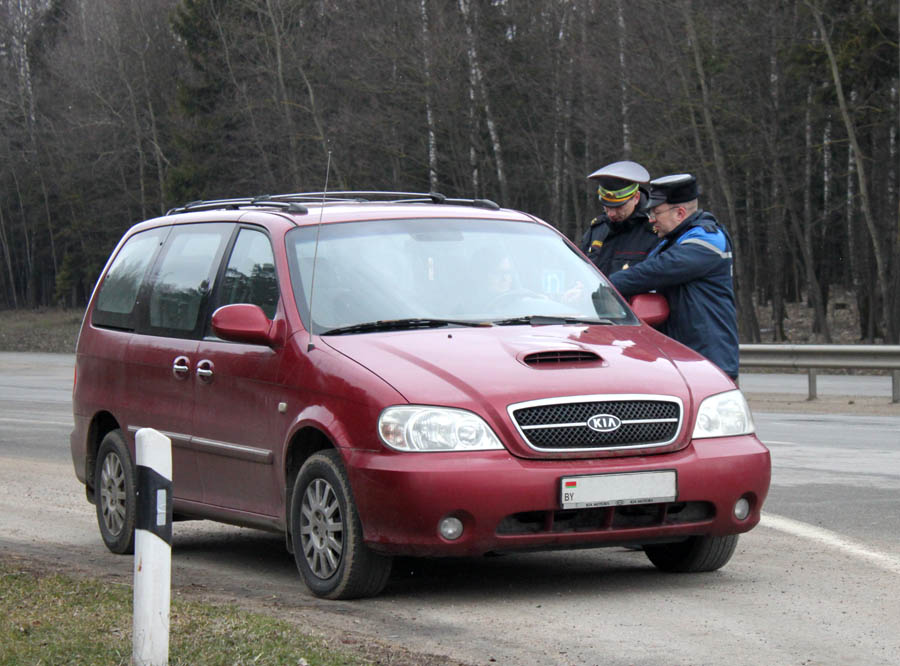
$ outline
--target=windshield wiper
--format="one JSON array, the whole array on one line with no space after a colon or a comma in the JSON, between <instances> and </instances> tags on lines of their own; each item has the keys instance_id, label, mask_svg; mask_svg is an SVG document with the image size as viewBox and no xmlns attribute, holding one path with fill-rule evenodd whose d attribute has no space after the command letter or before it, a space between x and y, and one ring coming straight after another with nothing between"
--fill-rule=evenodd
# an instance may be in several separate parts
<instances>
[{"instance_id":1,"label":"windshield wiper","mask_svg":"<svg viewBox=\"0 0 900 666\"><path fill-rule=\"evenodd\" d=\"M490 321L476 321L429 318L405 318L392 320L380 320L339 327L324 331L319 335L336 335L394 330L406 330L422 328L438 328L448 326L483 327L489 327L493 325Z\"/></svg>"},{"instance_id":2,"label":"windshield wiper","mask_svg":"<svg viewBox=\"0 0 900 666\"><path fill-rule=\"evenodd\" d=\"M602 325L613 325L616 323L609 319L599 319L572 317L537 315L530 315L493 321L494 325L500 326L515 325L530 325L535 326L561 324Z\"/></svg>"}]
</instances>

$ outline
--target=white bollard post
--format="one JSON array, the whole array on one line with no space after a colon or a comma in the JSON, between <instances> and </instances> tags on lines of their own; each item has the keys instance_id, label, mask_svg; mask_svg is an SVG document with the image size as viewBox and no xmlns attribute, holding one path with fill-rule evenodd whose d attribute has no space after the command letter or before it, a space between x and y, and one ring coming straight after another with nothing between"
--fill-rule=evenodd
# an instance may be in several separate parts
<instances>
[{"instance_id":1,"label":"white bollard post","mask_svg":"<svg viewBox=\"0 0 900 666\"><path fill-rule=\"evenodd\" d=\"M168 664L171 565L172 517L172 469L171 440L152 428L142 428L136 434L136 496L137 500L135 532L133 638L133 664L140 666L159 666Z\"/></svg>"}]
</instances>

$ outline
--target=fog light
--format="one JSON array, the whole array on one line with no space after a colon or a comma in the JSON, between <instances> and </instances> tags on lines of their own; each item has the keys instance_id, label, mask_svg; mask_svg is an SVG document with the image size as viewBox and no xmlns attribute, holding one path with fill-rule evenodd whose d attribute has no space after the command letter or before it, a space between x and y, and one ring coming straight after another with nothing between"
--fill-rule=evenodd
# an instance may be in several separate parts
<instances>
[{"instance_id":1,"label":"fog light","mask_svg":"<svg viewBox=\"0 0 900 666\"><path fill-rule=\"evenodd\" d=\"M742 497L735 503L733 512L735 517L739 520L744 520L750 515L750 503L748 499Z\"/></svg>"},{"instance_id":2,"label":"fog light","mask_svg":"<svg viewBox=\"0 0 900 666\"><path fill-rule=\"evenodd\" d=\"M456 540L463 534L463 524L457 517L447 517L442 519L439 525L439 532L442 537L448 540Z\"/></svg>"}]
</instances>

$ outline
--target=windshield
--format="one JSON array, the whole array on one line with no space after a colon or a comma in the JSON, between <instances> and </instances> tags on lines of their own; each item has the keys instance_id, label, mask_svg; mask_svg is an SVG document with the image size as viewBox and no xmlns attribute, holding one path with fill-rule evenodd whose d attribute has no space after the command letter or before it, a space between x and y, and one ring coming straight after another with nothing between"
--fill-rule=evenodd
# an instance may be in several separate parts
<instances>
[{"instance_id":1,"label":"windshield","mask_svg":"<svg viewBox=\"0 0 900 666\"><path fill-rule=\"evenodd\" d=\"M406 219L340 223L298 228L288 233L287 244L294 293L304 324L316 334L358 333L393 328L451 325L496 325L526 323L570 323L635 324L639 323L595 267L570 248L558 233L542 225L526 222L461 219ZM313 325L309 326L311 308Z\"/></svg>"}]
</instances>

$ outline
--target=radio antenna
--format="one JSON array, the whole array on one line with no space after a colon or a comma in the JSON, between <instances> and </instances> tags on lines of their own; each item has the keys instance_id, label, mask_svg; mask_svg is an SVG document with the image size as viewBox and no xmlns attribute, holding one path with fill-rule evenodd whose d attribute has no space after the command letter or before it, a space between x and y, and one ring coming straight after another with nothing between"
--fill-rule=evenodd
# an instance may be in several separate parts
<instances>
[{"instance_id":1,"label":"radio antenna","mask_svg":"<svg viewBox=\"0 0 900 666\"><path fill-rule=\"evenodd\" d=\"M325 182L322 194L322 204L320 208L320 213L317 225L312 269L312 274L310 284L309 321L309 331L310 337L307 349L308 352L315 348L313 341L314 332L313 313L313 303L315 292L315 283L317 263L318 248L324 210L326 199L332 151L329 149L327 155Z\"/></svg>"}]
</instances>

